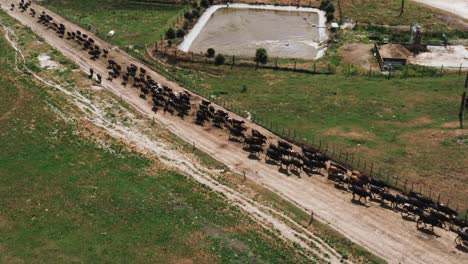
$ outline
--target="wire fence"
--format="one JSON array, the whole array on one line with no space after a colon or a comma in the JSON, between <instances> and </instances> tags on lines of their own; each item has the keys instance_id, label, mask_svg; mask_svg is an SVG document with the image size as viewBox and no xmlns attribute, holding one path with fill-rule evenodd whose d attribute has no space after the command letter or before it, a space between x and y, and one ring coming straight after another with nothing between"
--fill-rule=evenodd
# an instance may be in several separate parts
<instances>
[{"instance_id":1,"label":"wire fence","mask_svg":"<svg viewBox=\"0 0 468 264\"><path fill-rule=\"evenodd\" d=\"M388 79L397 78L404 79L414 77L440 77L452 74L457 74L461 75L468 72L468 65L461 64L456 67L449 67L442 65L439 67L430 67L419 65L408 64L403 66L398 70L381 71L381 66L370 64L368 69L348 63L337 63L333 64L324 60L314 61L298 59L290 59L270 58L266 64L257 63L253 57L238 56L233 55L225 57L224 65L232 68L237 67L244 67L258 69L265 69L295 72L309 74L325 74L327 75L339 73L343 73L347 76L353 76L384 77ZM163 58L172 64L183 63L192 63L208 65L214 65L216 59L207 57L205 53L181 52L174 46L169 47L161 42L155 42L153 49L151 47L152 56Z\"/></svg>"},{"instance_id":2,"label":"wire fence","mask_svg":"<svg viewBox=\"0 0 468 264\"><path fill-rule=\"evenodd\" d=\"M380 179L385 182L394 189L406 194L414 190L432 199L436 202L445 204L450 206L459 212L466 218L468 214L468 208L463 208L458 204L466 202L461 200L456 200L448 194L444 194L440 192L432 186L414 181L404 177L394 174L391 169L372 160L356 154L347 147L337 143L328 141L322 138L315 136L307 136L296 130L283 127L268 118L253 114L250 120L263 127L278 136L286 140L301 146L306 146L314 148L326 155L332 160L352 170L357 170L366 175ZM212 96L211 92L206 89L200 87L184 75L173 69L169 69L163 64L156 60L150 59L135 51L129 50L129 54L135 57L155 70L166 77L181 84L188 89L201 96L208 99L230 111L242 116L246 117L247 110L240 107L235 103L220 99Z\"/></svg>"}]
</instances>

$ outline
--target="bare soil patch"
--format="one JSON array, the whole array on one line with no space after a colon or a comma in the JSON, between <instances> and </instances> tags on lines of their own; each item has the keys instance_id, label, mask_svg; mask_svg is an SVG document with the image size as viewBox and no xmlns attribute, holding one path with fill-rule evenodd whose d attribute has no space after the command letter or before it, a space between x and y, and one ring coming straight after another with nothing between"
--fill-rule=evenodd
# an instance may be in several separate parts
<instances>
[{"instance_id":1,"label":"bare soil patch","mask_svg":"<svg viewBox=\"0 0 468 264\"><path fill-rule=\"evenodd\" d=\"M374 59L371 53L371 50L373 46L372 44L354 43L347 43L340 49L340 53L346 63L358 65L367 70L368 70L370 66L375 64Z\"/></svg>"}]
</instances>

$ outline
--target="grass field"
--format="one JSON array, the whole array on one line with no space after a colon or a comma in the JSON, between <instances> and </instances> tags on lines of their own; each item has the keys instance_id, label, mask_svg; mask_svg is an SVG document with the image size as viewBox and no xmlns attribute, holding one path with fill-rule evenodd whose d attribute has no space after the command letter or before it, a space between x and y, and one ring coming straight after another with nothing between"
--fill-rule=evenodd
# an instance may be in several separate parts
<instances>
[{"instance_id":1,"label":"grass field","mask_svg":"<svg viewBox=\"0 0 468 264\"><path fill-rule=\"evenodd\" d=\"M400 25L410 25L414 23L418 23L424 28L428 30L433 30L446 29L448 27L442 18L443 16L443 12L435 9L431 9L426 6L420 4L409 0L405 0L405 10L402 16L399 16L401 8L401 0L388 0L384 1L366 0L341 0L344 18L350 18L361 23L365 23L382 24L395 26ZM336 11L335 15L339 18L337 0L334 0Z\"/></svg>"},{"instance_id":2,"label":"grass field","mask_svg":"<svg viewBox=\"0 0 468 264\"><path fill-rule=\"evenodd\" d=\"M75 112L59 94L49 94L44 88L32 82L29 76L19 74L13 70L13 52L4 39L0 37L0 72L1 76L0 97L0 228L0 263L33 262L61 263L66 262L149 262L176 263L191 261L198 263L215 262L219 263L234 262L305 263L306 259L292 247L254 223L249 218L218 195L187 177L174 172L161 169L158 163L130 151L123 145L111 139L104 144L96 144L93 135L83 135L83 122L70 122L59 117L56 112ZM23 38L23 45L45 51L44 46Z\"/></svg>"},{"instance_id":3,"label":"grass field","mask_svg":"<svg viewBox=\"0 0 468 264\"><path fill-rule=\"evenodd\" d=\"M13 50L8 47L4 39L0 38L0 62L2 78L0 117L0 143L7 151L0 153L0 233L0 262L128 262L132 261L172 263L189 262L235 262L300 263L306 261L304 257L269 232L262 229L217 195L183 175L163 169L158 163L127 150L125 146L111 139L87 122L69 120L80 115L59 93L49 91L33 83L27 75L18 76L13 70ZM44 78L51 79L90 98L103 96L102 92L96 92L85 76L73 70L76 66L46 44L37 40L34 34L1 13L2 23L16 31L29 66ZM255 193L251 198L279 209L322 238L342 255L356 263L386 263L318 221L308 226L308 214L262 187L251 182L247 184L229 180L231 188L240 188L248 196ZM206 167L225 170L226 167L165 131L152 131L188 152L193 152ZM62 66L60 70L44 70L39 67L37 58L40 53L48 54ZM121 112L119 107L107 113ZM6 112L12 114L3 120ZM232 179L241 179L237 174Z\"/></svg>"},{"instance_id":4,"label":"grass field","mask_svg":"<svg viewBox=\"0 0 468 264\"><path fill-rule=\"evenodd\" d=\"M222 102L232 109L241 109L247 111L264 125L283 134L297 134L296 138L327 142L330 149L347 151L360 158L362 167L365 160L374 162L376 172L380 167L392 175L398 175L422 184L427 193L430 185L433 191L442 192L442 198L456 200L460 206L468 206L465 198L468 181L466 174L468 159L464 154L468 149L467 132L458 129L458 116L459 100L464 82L464 76L450 75L439 77L410 78L406 79L398 78L388 80L382 77L348 76L341 74L325 76L266 70L255 71L250 69L222 67L217 70L205 68L211 74L188 73L184 74L197 86L205 88L203 92ZM248 91L242 91L245 85Z\"/></svg>"},{"instance_id":5,"label":"grass field","mask_svg":"<svg viewBox=\"0 0 468 264\"><path fill-rule=\"evenodd\" d=\"M144 48L145 44L150 44L159 39L161 35L164 35L165 31L177 21L177 17L183 13L184 6L180 4L174 4L135 2L124 0L47 0L40 3L70 20L85 27L91 25L98 30L99 36L105 36L111 29L116 32L113 38L106 39L110 42L121 47L132 45L136 48L140 49Z\"/></svg>"}]
</instances>

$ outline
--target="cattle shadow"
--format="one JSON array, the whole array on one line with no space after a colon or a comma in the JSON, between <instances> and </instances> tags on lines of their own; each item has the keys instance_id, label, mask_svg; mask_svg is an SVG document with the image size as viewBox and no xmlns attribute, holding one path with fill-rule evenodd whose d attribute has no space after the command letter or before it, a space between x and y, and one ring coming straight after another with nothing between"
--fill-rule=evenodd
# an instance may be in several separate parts
<instances>
[{"instance_id":1,"label":"cattle shadow","mask_svg":"<svg viewBox=\"0 0 468 264\"><path fill-rule=\"evenodd\" d=\"M266 162L265 163L269 164L270 165L274 165L278 166L278 162L277 162L273 160L268 159L264 161Z\"/></svg>"},{"instance_id":2,"label":"cattle shadow","mask_svg":"<svg viewBox=\"0 0 468 264\"><path fill-rule=\"evenodd\" d=\"M257 155L250 153L248 156L248 158L252 160L256 160L259 161L260 159Z\"/></svg>"},{"instance_id":3,"label":"cattle shadow","mask_svg":"<svg viewBox=\"0 0 468 264\"><path fill-rule=\"evenodd\" d=\"M236 138L232 137L231 138L230 136L229 141L238 143L242 143L242 141Z\"/></svg>"},{"instance_id":4,"label":"cattle shadow","mask_svg":"<svg viewBox=\"0 0 468 264\"><path fill-rule=\"evenodd\" d=\"M468 247L463 245L457 244L455 248L460 251L464 253L468 253Z\"/></svg>"},{"instance_id":5,"label":"cattle shadow","mask_svg":"<svg viewBox=\"0 0 468 264\"><path fill-rule=\"evenodd\" d=\"M387 204L379 200L380 202L380 207L386 209L394 211L396 211L394 207L391 206L391 204Z\"/></svg>"},{"instance_id":6,"label":"cattle shadow","mask_svg":"<svg viewBox=\"0 0 468 264\"><path fill-rule=\"evenodd\" d=\"M365 207L366 208L372 207L366 203L354 198L353 199L352 197L351 202L354 204Z\"/></svg>"},{"instance_id":7,"label":"cattle shadow","mask_svg":"<svg viewBox=\"0 0 468 264\"><path fill-rule=\"evenodd\" d=\"M301 178L300 173L299 171L295 170L291 170L291 173L296 176L300 178Z\"/></svg>"},{"instance_id":8,"label":"cattle shadow","mask_svg":"<svg viewBox=\"0 0 468 264\"><path fill-rule=\"evenodd\" d=\"M336 183L335 182L334 187L339 190L346 191L346 192L349 191L345 186L338 183Z\"/></svg>"},{"instance_id":9,"label":"cattle shadow","mask_svg":"<svg viewBox=\"0 0 468 264\"><path fill-rule=\"evenodd\" d=\"M279 172L288 176L290 175L289 170L281 167L278 169Z\"/></svg>"},{"instance_id":10,"label":"cattle shadow","mask_svg":"<svg viewBox=\"0 0 468 264\"><path fill-rule=\"evenodd\" d=\"M437 235L434 231L427 227L424 227L424 225L416 228L419 230L419 231L428 235L434 236L438 238L439 237L441 236L439 235Z\"/></svg>"},{"instance_id":11,"label":"cattle shadow","mask_svg":"<svg viewBox=\"0 0 468 264\"><path fill-rule=\"evenodd\" d=\"M416 219L412 217L411 217L408 215L404 215L402 214L401 216L403 220L411 222L416 222Z\"/></svg>"}]
</instances>

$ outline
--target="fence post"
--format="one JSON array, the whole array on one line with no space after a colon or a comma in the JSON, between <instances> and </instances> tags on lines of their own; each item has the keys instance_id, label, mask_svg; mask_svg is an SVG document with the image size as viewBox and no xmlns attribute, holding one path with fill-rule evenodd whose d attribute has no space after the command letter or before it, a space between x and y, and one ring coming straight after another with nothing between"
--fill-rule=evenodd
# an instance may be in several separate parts
<instances>
[{"instance_id":1,"label":"fence post","mask_svg":"<svg viewBox=\"0 0 468 264\"><path fill-rule=\"evenodd\" d=\"M294 73L296 70L296 64L297 62L295 58L294 63Z\"/></svg>"},{"instance_id":2,"label":"fence post","mask_svg":"<svg viewBox=\"0 0 468 264\"><path fill-rule=\"evenodd\" d=\"M437 201L437 205L441 204L440 203L440 193L439 193Z\"/></svg>"},{"instance_id":3,"label":"fence post","mask_svg":"<svg viewBox=\"0 0 468 264\"><path fill-rule=\"evenodd\" d=\"M371 164L371 168L370 175L372 178L373 168L373 161Z\"/></svg>"},{"instance_id":4,"label":"fence post","mask_svg":"<svg viewBox=\"0 0 468 264\"><path fill-rule=\"evenodd\" d=\"M406 193L406 188L408 179L406 179L404 185L404 190Z\"/></svg>"},{"instance_id":5,"label":"fence post","mask_svg":"<svg viewBox=\"0 0 468 264\"><path fill-rule=\"evenodd\" d=\"M234 54L232 59L233 61L231 66L231 70L232 69L235 63L235 56Z\"/></svg>"},{"instance_id":6,"label":"fence post","mask_svg":"<svg viewBox=\"0 0 468 264\"><path fill-rule=\"evenodd\" d=\"M460 65L458 74L461 75L462 71L462 62Z\"/></svg>"}]
</instances>

